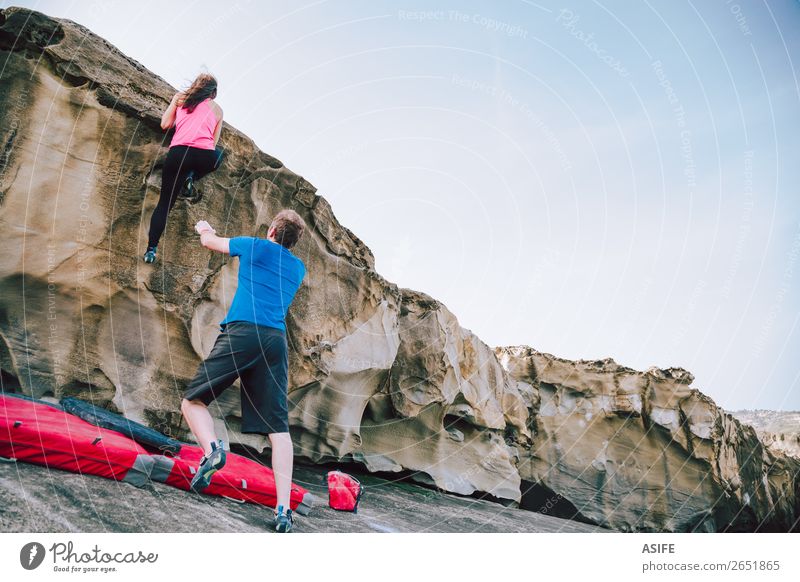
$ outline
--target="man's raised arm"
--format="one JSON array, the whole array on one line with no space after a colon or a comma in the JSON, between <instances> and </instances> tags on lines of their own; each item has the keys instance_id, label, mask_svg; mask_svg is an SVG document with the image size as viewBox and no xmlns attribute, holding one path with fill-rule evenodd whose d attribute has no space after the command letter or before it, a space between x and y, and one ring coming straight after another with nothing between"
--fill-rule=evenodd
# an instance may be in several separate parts
<instances>
[{"instance_id":1,"label":"man's raised arm","mask_svg":"<svg viewBox=\"0 0 800 582\"><path fill-rule=\"evenodd\" d=\"M227 254L230 254L230 239L217 236L214 230L207 221L201 219L195 226L195 230L200 236L201 244L205 247L209 249Z\"/></svg>"}]
</instances>

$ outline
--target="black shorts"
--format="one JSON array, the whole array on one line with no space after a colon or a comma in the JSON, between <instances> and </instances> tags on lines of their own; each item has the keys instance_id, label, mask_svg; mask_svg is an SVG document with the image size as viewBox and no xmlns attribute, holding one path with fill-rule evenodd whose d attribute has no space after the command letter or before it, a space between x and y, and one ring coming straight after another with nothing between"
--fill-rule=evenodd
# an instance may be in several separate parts
<instances>
[{"instance_id":1,"label":"black shorts","mask_svg":"<svg viewBox=\"0 0 800 582\"><path fill-rule=\"evenodd\" d=\"M194 378L182 396L189 400L200 400L208 405L237 379L241 379L241 393L242 433L266 434L288 432L287 386L288 382L288 346L284 330L243 321L234 321L227 324L217 338L210 354L200 365Z\"/></svg>"}]
</instances>

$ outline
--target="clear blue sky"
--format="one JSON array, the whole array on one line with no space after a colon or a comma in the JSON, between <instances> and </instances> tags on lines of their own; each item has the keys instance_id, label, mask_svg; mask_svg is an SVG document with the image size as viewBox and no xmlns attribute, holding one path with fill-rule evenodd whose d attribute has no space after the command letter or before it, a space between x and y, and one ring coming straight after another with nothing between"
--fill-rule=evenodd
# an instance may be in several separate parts
<instances>
[{"instance_id":1,"label":"clear blue sky","mask_svg":"<svg viewBox=\"0 0 800 582\"><path fill-rule=\"evenodd\" d=\"M228 121L252 137L260 147L315 184L341 220L375 252L378 272L402 286L422 290L443 301L466 326L491 345L525 344L567 358L608 358L635 368L684 366L696 375L695 385L725 408L800 409L800 181L800 93L796 68L800 62L800 7L789 1L538 2L263 2L236 0L229 2L27 2L23 5L82 23L179 88L205 69L220 79L219 100Z\"/></svg>"}]
</instances>

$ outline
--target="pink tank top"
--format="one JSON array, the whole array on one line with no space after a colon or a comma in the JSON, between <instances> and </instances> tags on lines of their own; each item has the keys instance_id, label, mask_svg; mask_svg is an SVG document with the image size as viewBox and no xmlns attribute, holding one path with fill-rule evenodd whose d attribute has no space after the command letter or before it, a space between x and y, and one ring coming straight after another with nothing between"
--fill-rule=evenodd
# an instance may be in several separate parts
<instances>
[{"instance_id":1,"label":"pink tank top","mask_svg":"<svg viewBox=\"0 0 800 582\"><path fill-rule=\"evenodd\" d=\"M176 111L175 126L175 131L169 147L184 145L202 149L214 149L214 135L217 123L217 119L213 109L210 105L208 98L197 105L192 113L180 106Z\"/></svg>"}]
</instances>

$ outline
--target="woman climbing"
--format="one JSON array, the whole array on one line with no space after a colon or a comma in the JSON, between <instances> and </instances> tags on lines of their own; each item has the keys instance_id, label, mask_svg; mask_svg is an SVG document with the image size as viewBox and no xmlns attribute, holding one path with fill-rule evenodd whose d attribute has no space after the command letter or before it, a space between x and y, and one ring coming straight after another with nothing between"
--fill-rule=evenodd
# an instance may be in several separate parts
<instances>
[{"instance_id":1,"label":"woman climbing","mask_svg":"<svg viewBox=\"0 0 800 582\"><path fill-rule=\"evenodd\" d=\"M201 198L193 183L217 168L221 162L222 150L216 147L222 128L223 110L214 100L217 94L217 81L212 75L204 73L199 75L185 92L176 93L162 116L161 129L168 130L174 126L175 130L163 168L160 198L150 220L148 247L144 255L144 261L149 264L155 261L160 238L166 226L167 216L180 195L194 204Z\"/></svg>"}]
</instances>

